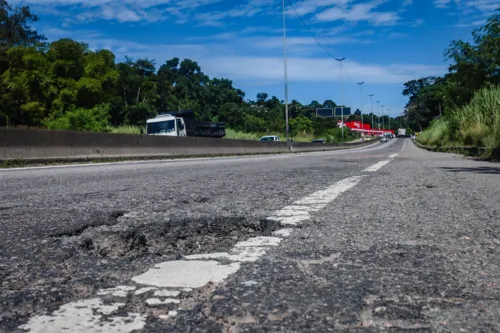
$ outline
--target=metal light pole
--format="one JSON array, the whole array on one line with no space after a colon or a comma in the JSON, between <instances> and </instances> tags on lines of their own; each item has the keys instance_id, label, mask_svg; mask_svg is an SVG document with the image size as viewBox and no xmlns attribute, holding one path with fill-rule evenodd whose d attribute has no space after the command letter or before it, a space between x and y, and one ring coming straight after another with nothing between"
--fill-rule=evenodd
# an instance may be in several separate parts
<instances>
[{"instance_id":1,"label":"metal light pole","mask_svg":"<svg viewBox=\"0 0 500 333\"><path fill-rule=\"evenodd\" d=\"M389 114L391 110L392 109L389 109L387 110L388 114L388 126L389 128L387 129L391 130L390 121L390 114Z\"/></svg>"},{"instance_id":2,"label":"metal light pole","mask_svg":"<svg viewBox=\"0 0 500 333\"><path fill-rule=\"evenodd\" d=\"M380 101L376 101L377 105L378 113L378 128L380 131L380 103L379 105Z\"/></svg>"},{"instance_id":3,"label":"metal light pole","mask_svg":"<svg viewBox=\"0 0 500 333\"><path fill-rule=\"evenodd\" d=\"M287 147L290 148L289 131L289 124L288 103L288 84L287 63L287 57L286 36L286 25L285 4L285 0L282 1L283 19L283 24L284 46L284 69L285 91L285 102L286 124L286 135Z\"/></svg>"},{"instance_id":4,"label":"metal light pole","mask_svg":"<svg viewBox=\"0 0 500 333\"><path fill-rule=\"evenodd\" d=\"M342 61L346 59L347 58L335 58L339 63L340 82L340 89L341 107L341 117L342 135L342 142L344 139L344 123L343 104L342 85Z\"/></svg>"},{"instance_id":5,"label":"metal light pole","mask_svg":"<svg viewBox=\"0 0 500 333\"><path fill-rule=\"evenodd\" d=\"M383 117L384 111L383 112L384 105L381 105L382 111L382 130L384 131L385 130L384 125L384 121Z\"/></svg>"},{"instance_id":6,"label":"metal light pole","mask_svg":"<svg viewBox=\"0 0 500 333\"><path fill-rule=\"evenodd\" d=\"M362 135L364 133L364 129L363 112L363 95L362 84L363 86L364 82L358 82L358 84L360 87L360 92L361 110L361 120L362 122L361 131Z\"/></svg>"},{"instance_id":7,"label":"metal light pole","mask_svg":"<svg viewBox=\"0 0 500 333\"><path fill-rule=\"evenodd\" d=\"M370 99L371 113L371 119L372 117L371 122L372 126L374 125L373 116L373 102L372 98L374 95L375 94L371 94L369 95ZM371 129L372 131L372 135L373 133L373 128Z\"/></svg>"}]
</instances>

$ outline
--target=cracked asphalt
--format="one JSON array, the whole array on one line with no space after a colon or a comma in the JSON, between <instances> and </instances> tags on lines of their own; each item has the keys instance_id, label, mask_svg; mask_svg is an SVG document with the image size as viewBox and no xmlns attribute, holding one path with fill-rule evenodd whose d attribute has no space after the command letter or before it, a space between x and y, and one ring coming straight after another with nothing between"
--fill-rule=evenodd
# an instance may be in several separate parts
<instances>
[{"instance_id":1,"label":"cracked asphalt","mask_svg":"<svg viewBox=\"0 0 500 333\"><path fill-rule=\"evenodd\" d=\"M97 298L105 287L131 286L131 279L160 263L180 260L190 255L229 251L235 244L253 237L270 236L284 226L269 217L285 206L350 177L362 176L358 184L337 196L323 208L312 213L308 222L292 227L293 233L254 262L242 262L238 271L218 283L211 283L201 288L178 290L176 300L157 307L147 303L147 292L103 297L103 303L123 302L99 320L110 321L109 315L129 315L129 325L137 325L135 332L500 332L500 164L477 161L452 154L434 153L419 149L409 139L391 139L388 143L347 151L288 155L166 161L133 162L86 166L0 170L0 332L31 332L25 325L32 317L55 314L65 304ZM390 160L375 172L364 172L366 168ZM129 313L143 314L146 321L142 324ZM77 332L98 332L97 325ZM60 332L51 328L32 332Z\"/></svg>"}]
</instances>

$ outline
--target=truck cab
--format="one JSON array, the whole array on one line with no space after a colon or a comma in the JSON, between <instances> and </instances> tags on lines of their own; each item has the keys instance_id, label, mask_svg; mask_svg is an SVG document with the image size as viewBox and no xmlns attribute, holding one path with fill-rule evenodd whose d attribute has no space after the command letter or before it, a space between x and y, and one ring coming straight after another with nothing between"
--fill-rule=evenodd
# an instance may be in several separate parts
<instances>
[{"instance_id":1,"label":"truck cab","mask_svg":"<svg viewBox=\"0 0 500 333\"><path fill-rule=\"evenodd\" d=\"M187 136L186 131L186 126L183 118L177 117L170 115L159 115L155 118L147 120L146 133L148 135L153 135L176 136Z\"/></svg>"}]
</instances>

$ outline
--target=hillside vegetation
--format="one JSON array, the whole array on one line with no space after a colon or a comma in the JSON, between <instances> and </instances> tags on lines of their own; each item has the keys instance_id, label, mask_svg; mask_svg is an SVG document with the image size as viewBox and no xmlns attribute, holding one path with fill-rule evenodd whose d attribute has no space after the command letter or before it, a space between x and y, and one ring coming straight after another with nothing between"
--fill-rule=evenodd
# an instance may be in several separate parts
<instances>
[{"instance_id":1,"label":"hillside vegetation","mask_svg":"<svg viewBox=\"0 0 500 333\"><path fill-rule=\"evenodd\" d=\"M258 93L254 99L248 99L243 91L233 86L233 82L226 78L212 78L205 74L195 60L173 58L158 66L155 61L147 58L118 60L110 50L93 50L83 42L67 39L49 42L30 25L40 19L30 11L29 7L12 7L5 0L0 0L0 26L0 126L21 126L57 129L138 133L148 119L161 112L184 110L193 110L198 120L226 122L229 137L242 137L254 139L265 134L283 134L285 130L285 109L283 101L264 92ZM336 103L329 99L322 103L315 101L305 105L292 99L289 108L291 135L298 140L325 137L332 141L338 141L337 120L315 117L315 110L319 107L335 107ZM390 119L394 129L399 126L400 119ZM349 120L360 120L361 113L357 111ZM372 116L367 114L363 116L366 123L370 123ZM374 123L383 122L374 114ZM385 116L384 123L389 123ZM352 139L348 132L347 139Z\"/></svg>"},{"instance_id":2,"label":"hillside vegetation","mask_svg":"<svg viewBox=\"0 0 500 333\"><path fill-rule=\"evenodd\" d=\"M491 148L500 147L500 17L499 10L496 14L490 17L484 26L473 31L471 44L460 40L452 42L450 46L445 52L446 60L451 62L447 74L442 77L427 77L405 83L404 95L409 97L405 117L407 121L414 130L419 131L425 129L416 139L423 144L443 147L450 146L477 146Z\"/></svg>"},{"instance_id":3,"label":"hillside vegetation","mask_svg":"<svg viewBox=\"0 0 500 333\"><path fill-rule=\"evenodd\" d=\"M500 86L490 86L477 91L471 101L465 106L454 109L445 117L435 120L428 129L418 136L418 141L423 144L433 146L476 146L490 148L500 147Z\"/></svg>"}]
</instances>

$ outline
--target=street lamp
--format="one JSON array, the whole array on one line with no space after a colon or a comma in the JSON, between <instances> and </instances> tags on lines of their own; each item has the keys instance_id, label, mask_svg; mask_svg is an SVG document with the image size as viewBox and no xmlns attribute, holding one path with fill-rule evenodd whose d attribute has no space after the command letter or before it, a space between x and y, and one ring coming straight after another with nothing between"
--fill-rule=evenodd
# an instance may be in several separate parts
<instances>
[{"instance_id":1,"label":"street lamp","mask_svg":"<svg viewBox=\"0 0 500 333\"><path fill-rule=\"evenodd\" d=\"M388 124L389 130L391 130L390 121L390 113L391 109L389 109L387 110L388 114Z\"/></svg>"},{"instance_id":2,"label":"street lamp","mask_svg":"<svg viewBox=\"0 0 500 333\"><path fill-rule=\"evenodd\" d=\"M364 133L364 129L363 112L363 95L362 84L363 86L364 82L358 82L358 84L360 87L360 92L361 110L361 118L362 124L361 129L361 133Z\"/></svg>"},{"instance_id":3,"label":"street lamp","mask_svg":"<svg viewBox=\"0 0 500 333\"><path fill-rule=\"evenodd\" d=\"M287 147L290 148L289 131L289 124L288 103L288 84L287 63L287 57L286 36L286 25L285 4L285 0L282 1L283 19L283 24L284 46L284 69L285 91L285 102L286 124L286 135Z\"/></svg>"},{"instance_id":4,"label":"street lamp","mask_svg":"<svg viewBox=\"0 0 500 333\"><path fill-rule=\"evenodd\" d=\"M347 58L335 58L339 63L340 82L340 89L341 107L341 117L342 135L342 142L344 139L344 122L343 105L342 86L342 61L343 61Z\"/></svg>"},{"instance_id":5,"label":"street lamp","mask_svg":"<svg viewBox=\"0 0 500 333\"><path fill-rule=\"evenodd\" d=\"M376 101L377 105L378 113L378 128L380 131L380 103L379 105L380 101Z\"/></svg>"},{"instance_id":6,"label":"street lamp","mask_svg":"<svg viewBox=\"0 0 500 333\"><path fill-rule=\"evenodd\" d=\"M375 94L371 94L369 95L370 99L371 113L371 119L372 117L371 122L372 126L374 125L373 116L373 102L372 98L374 95ZM372 135L373 133L373 128L371 129L372 131Z\"/></svg>"},{"instance_id":7,"label":"street lamp","mask_svg":"<svg viewBox=\"0 0 500 333\"><path fill-rule=\"evenodd\" d=\"M384 105L381 105L382 111L382 130L384 131L385 130L384 125L384 121L383 117L384 111L383 112Z\"/></svg>"}]
</instances>

